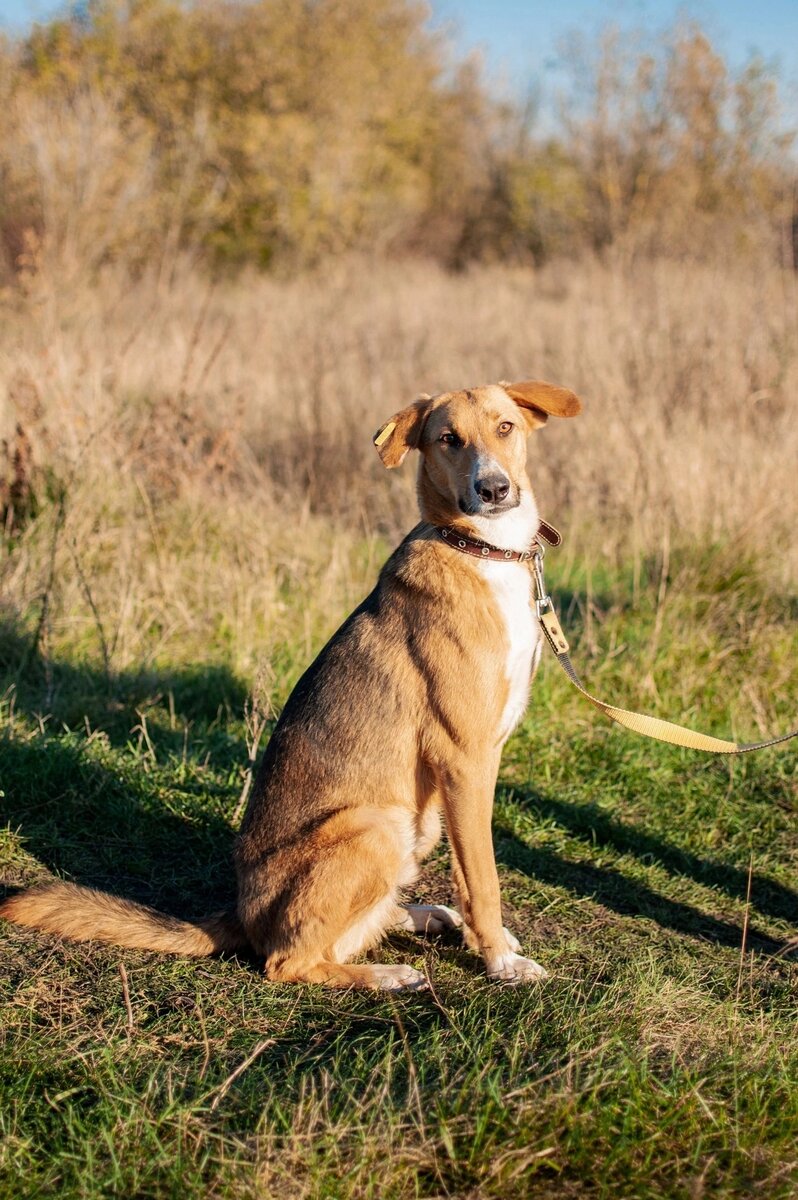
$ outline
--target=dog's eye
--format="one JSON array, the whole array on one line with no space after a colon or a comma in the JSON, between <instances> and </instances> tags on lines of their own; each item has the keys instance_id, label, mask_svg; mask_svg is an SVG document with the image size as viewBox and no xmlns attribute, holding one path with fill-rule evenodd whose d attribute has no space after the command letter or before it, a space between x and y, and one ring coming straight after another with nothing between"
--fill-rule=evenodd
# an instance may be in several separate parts
<instances>
[{"instance_id":1,"label":"dog's eye","mask_svg":"<svg viewBox=\"0 0 798 1200\"><path fill-rule=\"evenodd\" d=\"M455 446L459 444L459 440L456 434L446 431L438 438L441 443L446 445Z\"/></svg>"},{"instance_id":2,"label":"dog's eye","mask_svg":"<svg viewBox=\"0 0 798 1200\"><path fill-rule=\"evenodd\" d=\"M503 437L507 436L512 431L514 427L513 423L509 421L503 421L498 428L498 434Z\"/></svg>"}]
</instances>

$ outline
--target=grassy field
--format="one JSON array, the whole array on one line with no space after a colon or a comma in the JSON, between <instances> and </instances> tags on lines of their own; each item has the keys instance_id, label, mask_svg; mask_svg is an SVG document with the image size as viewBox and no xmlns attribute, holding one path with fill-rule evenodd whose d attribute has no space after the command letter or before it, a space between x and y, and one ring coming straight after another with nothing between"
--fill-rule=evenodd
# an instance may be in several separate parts
<instances>
[{"instance_id":1,"label":"grassy field","mask_svg":"<svg viewBox=\"0 0 798 1200\"><path fill-rule=\"evenodd\" d=\"M137 1196L218 1195L264 1196L793 1195L798 1184L798 1052L795 1041L798 926L798 775L792 750L732 762L707 759L634 739L595 718L548 664L536 686L529 716L507 749L496 802L495 830L508 922L554 977L540 990L502 990L486 983L477 959L444 940L391 939L387 958L427 965L435 991L392 999L263 984L253 963L233 961L182 962L4 931L1 1195ZM107 677L76 659L26 663L6 701L0 763L8 828L1 845L5 879L29 882L51 871L196 916L229 898L231 825L247 757L246 682L218 665ZM670 570L685 586L663 595L661 561L639 583L639 602L632 606L632 573L593 578L588 631L585 579L575 566L559 583L560 604L578 638L576 654L600 693L722 730L737 699L739 735L757 735L762 696L770 691L769 728L787 727L798 680L795 600L775 600L753 566L717 547L701 556L672 552ZM419 895L447 902L446 850L439 851L419 883ZM27 640L5 629L6 686L25 661ZM303 664L293 647L285 647L285 688ZM705 683L688 698L680 681L687 663ZM743 680L757 682L748 701Z\"/></svg>"},{"instance_id":2,"label":"grassy field","mask_svg":"<svg viewBox=\"0 0 798 1200\"><path fill-rule=\"evenodd\" d=\"M0 563L0 877L10 888L58 873L191 917L230 899L229 849L258 713L271 722L312 654L368 589L399 532L413 523L412 474L379 475L368 439L381 420L419 390L516 374L545 376L576 387L587 400L586 418L533 441L533 472L543 512L567 534L548 571L577 664L600 697L745 741L795 726L798 677L795 527L798 345L794 283L779 276L726 278L695 268L555 270L539 277L489 269L453 278L426 267L388 268L373 281L358 264L324 279L253 283L252 291L133 288L7 300L0 332L3 434L22 424L32 447L26 503L5 526ZM503 990L487 983L478 960L447 939L393 938L380 956L425 966L434 986L427 994L387 997L264 984L254 963L232 959L186 962L0 930L0 1196L131 1197L793 1197L798 1191L798 772L794 747L734 760L712 759L633 738L598 717L546 661L525 720L506 748L496 800L494 834L508 924L553 977L541 989ZM451 900L443 846L417 885L424 900Z\"/></svg>"}]
</instances>

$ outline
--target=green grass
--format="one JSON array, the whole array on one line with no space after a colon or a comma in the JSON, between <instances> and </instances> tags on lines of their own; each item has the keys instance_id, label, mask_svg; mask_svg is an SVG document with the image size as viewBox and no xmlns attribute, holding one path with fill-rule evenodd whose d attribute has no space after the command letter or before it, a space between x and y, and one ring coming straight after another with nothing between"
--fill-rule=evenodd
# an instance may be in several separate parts
<instances>
[{"instance_id":1,"label":"green grass","mask_svg":"<svg viewBox=\"0 0 798 1200\"><path fill-rule=\"evenodd\" d=\"M426 966L435 987L429 994L390 997L265 984L253 963L232 959L188 962L2 930L0 1101L0 1196L131 1197L609 1197L794 1196L798 1191L798 832L796 747L736 760L710 758L644 741L610 726L547 663L536 683L529 715L506 749L493 824L508 923L553 976L542 989L503 990L487 983L476 959L447 939L392 938L381 955ZM11 887L54 873L196 916L229 899L231 824L247 755L242 711L249 684L229 671L220 643L198 667L110 677L77 651L46 662L29 655L24 616L0 631L2 867ZM796 599L774 590L760 565L718 548L671 554L670 565L552 563L562 617L589 685L604 698L719 732L751 738L794 725L798 683ZM449 901L446 848L441 846L418 883L424 899ZM304 664L288 644L276 651L279 700ZM132 1018L129 1024L119 964L126 969ZM229 1076L257 1049L257 1057L228 1087Z\"/></svg>"}]
</instances>

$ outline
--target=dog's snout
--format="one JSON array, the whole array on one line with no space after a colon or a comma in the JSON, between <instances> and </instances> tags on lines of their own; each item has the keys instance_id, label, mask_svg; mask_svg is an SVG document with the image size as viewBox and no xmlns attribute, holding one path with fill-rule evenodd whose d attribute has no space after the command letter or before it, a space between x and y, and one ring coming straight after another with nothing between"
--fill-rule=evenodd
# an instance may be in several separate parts
<instances>
[{"instance_id":1,"label":"dog's snout","mask_svg":"<svg viewBox=\"0 0 798 1200\"><path fill-rule=\"evenodd\" d=\"M477 479L474 484L475 490L480 499L486 503L495 504L501 503L508 495L510 488L509 480L503 475L494 474Z\"/></svg>"}]
</instances>

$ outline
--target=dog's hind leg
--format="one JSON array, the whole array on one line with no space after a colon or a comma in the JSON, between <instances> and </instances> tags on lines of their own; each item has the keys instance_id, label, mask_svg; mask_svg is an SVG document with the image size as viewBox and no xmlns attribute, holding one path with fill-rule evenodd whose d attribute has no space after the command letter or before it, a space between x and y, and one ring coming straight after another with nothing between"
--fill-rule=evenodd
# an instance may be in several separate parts
<instances>
[{"instance_id":1,"label":"dog's hind leg","mask_svg":"<svg viewBox=\"0 0 798 1200\"><path fill-rule=\"evenodd\" d=\"M297 872L289 879L278 901L258 912L257 891L249 891L253 898L240 912L255 949L264 955L266 976L272 981L324 983L335 987L361 987L392 990L427 986L423 974L406 965L348 964L346 960L377 944L387 929L395 923L397 891L414 875L412 821L402 810L372 810L341 816Z\"/></svg>"},{"instance_id":2,"label":"dog's hind leg","mask_svg":"<svg viewBox=\"0 0 798 1200\"><path fill-rule=\"evenodd\" d=\"M333 987L349 988L354 987L381 990L423 990L429 986L423 973L407 965L363 964L341 964L330 962L320 962L313 966L301 966L288 961L269 976L273 981L318 983Z\"/></svg>"},{"instance_id":3,"label":"dog's hind leg","mask_svg":"<svg viewBox=\"0 0 798 1200\"><path fill-rule=\"evenodd\" d=\"M391 927L419 933L434 934L449 930L463 929L463 921L459 913L445 905L423 905L407 904L398 906L395 922Z\"/></svg>"},{"instance_id":4,"label":"dog's hind leg","mask_svg":"<svg viewBox=\"0 0 798 1200\"><path fill-rule=\"evenodd\" d=\"M422 803L419 815L416 819L416 832L414 852L416 859L419 863L423 861L440 840L442 833L442 814L441 810L442 800L441 793L433 785Z\"/></svg>"}]
</instances>

